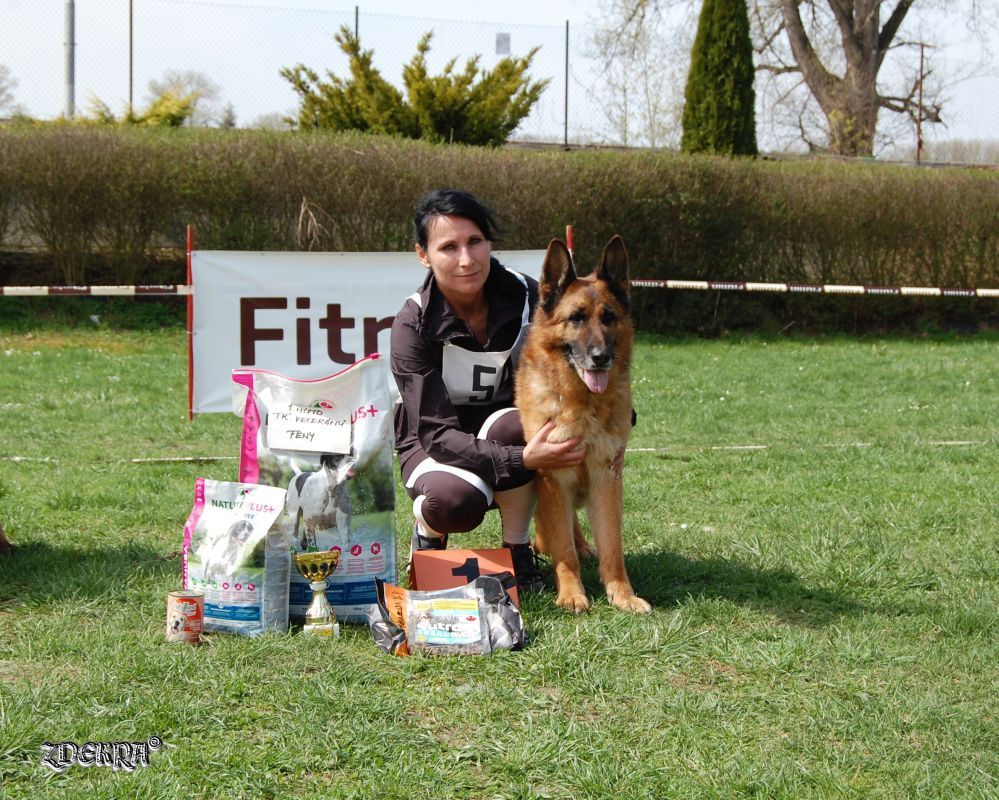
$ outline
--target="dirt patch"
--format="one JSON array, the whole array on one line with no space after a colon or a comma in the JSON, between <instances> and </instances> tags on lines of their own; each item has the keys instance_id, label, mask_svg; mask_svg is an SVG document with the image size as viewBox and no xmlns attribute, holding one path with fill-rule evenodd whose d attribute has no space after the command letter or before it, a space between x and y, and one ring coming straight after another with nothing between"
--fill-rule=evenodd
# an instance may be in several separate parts
<instances>
[{"instance_id":1,"label":"dirt patch","mask_svg":"<svg viewBox=\"0 0 999 800\"><path fill-rule=\"evenodd\" d=\"M47 330L43 329L22 334L12 334L0 337L0 344L4 349L28 351L84 349L116 354L125 354L137 351L133 342L122 341L120 337L110 337L105 333L97 330L89 331L78 329L71 331Z\"/></svg>"}]
</instances>

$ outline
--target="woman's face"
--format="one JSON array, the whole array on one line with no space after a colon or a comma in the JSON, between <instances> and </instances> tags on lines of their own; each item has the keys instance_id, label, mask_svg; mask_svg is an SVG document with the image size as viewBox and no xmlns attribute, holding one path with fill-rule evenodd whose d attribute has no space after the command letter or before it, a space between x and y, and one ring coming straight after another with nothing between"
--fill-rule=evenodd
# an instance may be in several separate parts
<instances>
[{"instance_id":1,"label":"woman's face","mask_svg":"<svg viewBox=\"0 0 999 800\"><path fill-rule=\"evenodd\" d=\"M467 218L455 216L439 216L431 219L428 225L427 248L416 245L416 252L421 263L433 271L438 287L451 305L460 307L479 300L490 269L491 244L485 237L478 226Z\"/></svg>"}]
</instances>

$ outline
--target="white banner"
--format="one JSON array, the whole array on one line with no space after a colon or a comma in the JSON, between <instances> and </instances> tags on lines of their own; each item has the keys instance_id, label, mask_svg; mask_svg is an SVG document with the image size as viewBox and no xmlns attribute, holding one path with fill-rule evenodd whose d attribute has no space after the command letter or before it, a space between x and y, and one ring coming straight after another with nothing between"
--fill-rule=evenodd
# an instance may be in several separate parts
<instances>
[{"instance_id":1,"label":"white banner","mask_svg":"<svg viewBox=\"0 0 999 800\"><path fill-rule=\"evenodd\" d=\"M193 412L231 412L231 371L240 368L265 369L299 379L313 379L328 376L374 352L388 354L391 323L407 297L417 289L427 274L413 253L341 253L198 251L192 252L193 320L191 353L192 407ZM495 251L501 263L533 277L539 277L545 251Z\"/></svg>"}]
</instances>

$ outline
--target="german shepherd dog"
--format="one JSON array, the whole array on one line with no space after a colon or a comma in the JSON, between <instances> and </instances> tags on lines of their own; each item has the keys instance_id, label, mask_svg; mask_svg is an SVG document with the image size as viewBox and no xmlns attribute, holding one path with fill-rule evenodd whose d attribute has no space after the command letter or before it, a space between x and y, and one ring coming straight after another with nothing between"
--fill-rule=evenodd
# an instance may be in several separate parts
<instances>
[{"instance_id":1,"label":"german shepherd dog","mask_svg":"<svg viewBox=\"0 0 999 800\"><path fill-rule=\"evenodd\" d=\"M577 277L568 248L557 239L548 245L542 272L539 304L521 354L516 375L515 403L520 412L525 435L529 439L550 419L556 423L547 440L554 443L580 436L586 446L585 462L576 467L537 472L536 548L551 555L557 583L557 605L578 614L591 607L580 578L579 555L591 552L579 529L574 509L586 504L599 560L600 575L610 601L620 609L635 613L649 613L651 605L636 595L627 576L622 553L622 485L611 464L625 448L632 426L632 401L629 372L634 331L629 315L628 256L622 239L615 235L606 246L600 264L587 277Z\"/></svg>"}]
</instances>

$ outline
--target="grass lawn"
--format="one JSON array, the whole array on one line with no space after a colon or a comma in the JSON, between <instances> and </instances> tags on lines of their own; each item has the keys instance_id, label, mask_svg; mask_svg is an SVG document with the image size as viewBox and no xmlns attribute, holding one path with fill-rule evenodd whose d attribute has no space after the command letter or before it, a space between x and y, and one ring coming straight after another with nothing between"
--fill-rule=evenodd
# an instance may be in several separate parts
<instances>
[{"instance_id":1,"label":"grass lawn","mask_svg":"<svg viewBox=\"0 0 999 800\"><path fill-rule=\"evenodd\" d=\"M179 550L196 476L234 480L240 427L235 415L208 415L187 423L184 333L49 329L0 333L0 521L20 549L0 561L0 796L14 798L531 798L999 798L999 338L666 340L642 338L633 370L639 417L625 469L625 550L633 583L656 608L647 618L623 615L607 605L592 565L583 570L587 587L598 599L591 614L573 618L555 607L553 590L526 598L523 611L532 643L522 652L465 658L392 658L378 649L363 626L346 626L339 641L315 641L297 634L247 639L215 634L200 649L164 642L165 597L180 584ZM75 766L58 775L41 764L43 742L146 741L154 735L165 745L136 773ZM495 547L500 532L495 518L459 544ZM400 489L397 516L401 552L408 546L409 506ZM226 457L197 463L131 459Z\"/></svg>"}]
</instances>

